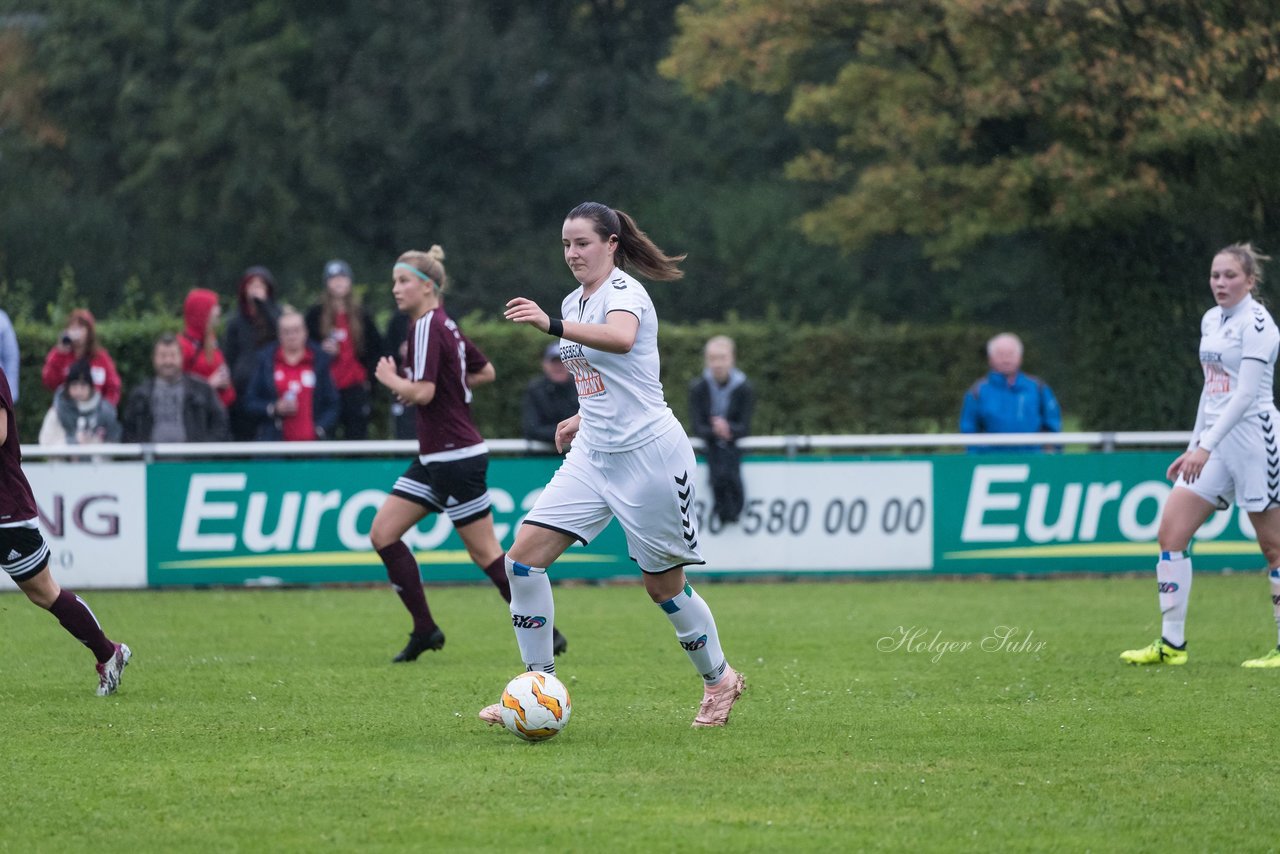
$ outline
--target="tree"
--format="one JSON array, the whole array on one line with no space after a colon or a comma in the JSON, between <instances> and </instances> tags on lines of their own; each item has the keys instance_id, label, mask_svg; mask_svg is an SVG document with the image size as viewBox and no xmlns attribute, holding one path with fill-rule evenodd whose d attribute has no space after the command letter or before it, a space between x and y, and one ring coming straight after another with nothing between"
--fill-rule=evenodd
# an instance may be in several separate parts
<instances>
[{"instance_id":1,"label":"tree","mask_svg":"<svg viewBox=\"0 0 1280 854\"><path fill-rule=\"evenodd\" d=\"M712 92L734 82L763 93L788 93L790 120L827 127L830 139L790 162L789 176L825 187L824 198L802 220L810 238L853 250L880 236L902 234L919 238L935 264L957 266L974 250L1009 235L1036 235L1054 260L1072 308L1076 358L1088 367L1093 394L1082 409L1090 421L1111 426L1148 426L1168 416L1168 402L1133 405L1132 382L1146 363L1186 364L1187 338L1151 332L1128 360L1111 361L1116 325L1137 303L1185 324L1206 301L1201 290L1189 296L1213 248L1238 239L1269 236L1280 223L1280 174L1270 167L1280 150L1280 20L1267 0L1041 0L819 0L782 4L759 0L695 0L678 11L679 35L661 69L696 92ZM1195 395L1190 369L1166 383L1180 412ZM1165 331L1164 316L1149 325Z\"/></svg>"}]
</instances>

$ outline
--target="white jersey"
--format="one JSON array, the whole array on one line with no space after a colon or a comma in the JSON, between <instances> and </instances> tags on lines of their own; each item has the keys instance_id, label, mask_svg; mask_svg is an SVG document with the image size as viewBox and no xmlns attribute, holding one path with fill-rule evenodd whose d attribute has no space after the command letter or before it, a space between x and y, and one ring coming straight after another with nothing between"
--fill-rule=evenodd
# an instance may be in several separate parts
<instances>
[{"instance_id":1,"label":"white jersey","mask_svg":"<svg viewBox=\"0 0 1280 854\"><path fill-rule=\"evenodd\" d=\"M615 267L597 291L584 301L581 285L562 302L562 319L585 323L604 324L609 311L626 311L638 317L639 325L634 345L628 354L612 354L563 339L559 342L561 361L575 380L579 397L580 429L573 442L590 450L612 452L631 450L650 442L678 423L666 403L659 378L658 319L651 299L639 281Z\"/></svg>"},{"instance_id":2,"label":"white jersey","mask_svg":"<svg viewBox=\"0 0 1280 854\"><path fill-rule=\"evenodd\" d=\"M1226 310L1218 306L1209 309L1202 318L1199 356L1205 377L1203 397L1205 427L1211 427L1223 413L1239 383L1241 362L1246 359L1258 360L1265 365L1262 381L1255 396L1241 416L1247 418L1265 411L1275 411L1273 392L1274 375L1280 343L1280 332L1269 312L1249 295L1236 305Z\"/></svg>"}]
</instances>

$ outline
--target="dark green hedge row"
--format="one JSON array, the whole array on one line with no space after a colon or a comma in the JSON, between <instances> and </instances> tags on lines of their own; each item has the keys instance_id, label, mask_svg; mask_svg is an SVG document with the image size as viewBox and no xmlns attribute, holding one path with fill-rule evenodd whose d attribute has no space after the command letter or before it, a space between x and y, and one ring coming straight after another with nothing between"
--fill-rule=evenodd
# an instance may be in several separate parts
<instances>
[{"instance_id":1,"label":"dark green hedge row","mask_svg":"<svg viewBox=\"0 0 1280 854\"><path fill-rule=\"evenodd\" d=\"M660 335L663 378L670 406L683 422L687 413L687 383L701 371L701 350L708 336L727 333L737 341L738 363L756 385L758 401L753 432L761 435L919 432L954 432L962 394L985 369L982 346L993 331L965 325L922 326L885 324L861 318L821 325L807 325L778 318L683 325L663 322ZM477 390L473 411L484 435L495 438L519 437L521 392L528 381L539 374L541 355L550 338L500 320L471 317L462 319L463 330L487 353L498 371L497 383ZM155 312L131 312L132 317L102 319L98 337L117 363L127 394L130 386L149 375L151 346L157 334L180 329L179 317ZM52 398L39 381L44 358L62 325L14 318L22 354L21 397L18 408L24 442L34 443L41 419ZM379 393L373 435L387 436L387 396Z\"/></svg>"}]
</instances>

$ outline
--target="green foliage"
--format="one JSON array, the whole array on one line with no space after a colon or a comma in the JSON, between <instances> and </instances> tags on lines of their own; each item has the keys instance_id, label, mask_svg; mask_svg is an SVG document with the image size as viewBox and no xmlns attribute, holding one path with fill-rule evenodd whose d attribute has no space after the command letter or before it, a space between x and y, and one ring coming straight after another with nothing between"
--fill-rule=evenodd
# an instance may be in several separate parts
<instances>
[{"instance_id":1,"label":"green foliage","mask_svg":"<svg viewBox=\"0 0 1280 854\"><path fill-rule=\"evenodd\" d=\"M985 317L1004 326L1029 309L1042 317L1023 321L1055 344L1057 362L1071 367L1085 421L1120 429L1189 421L1200 383L1193 371L1197 317L1210 303L1200 284L1214 250L1234 241L1268 241L1280 226L1280 173L1270 166L1280 155L1280 26L1272 3L1249 0L1036 3L999 0L936 0L776 3L766 0L696 0L680 9L678 35L661 69L696 93L716 93L739 84L770 98L786 97L792 122L827 132L786 167L789 177L812 184L820 195L801 218L803 231L814 240L852 251L904 236L937 266L958 271L949 301L967 318L984 318L981 296L964 283L1004 251L1016 254L1004 269L1026 269L1016 303ZM1048 285L1049 305L1037 298L1037 288Z\"/></svg>"},{"instance_id":2,"label":"green foliage","mask_svg":"<svg viewBox=\"0 0 1280 854\"><path fill-rule=\"evenodd\" d=\"M790 164L789 175L830 187L825 202L804 217L806 232L826 243L857 248L876 235L903 233L921 237L931 256L954 259L988 239L1029 230L1064 232L1133 228L1135 220L1185 222L1231 234L1263 234L1280 212L1280 179L1263 166L1280 154L1280 28L1272 4L1255 0L1217 0L1205 3L1066 2L1049 4L998 0L914 0L899 3L830 1L781 5L765 0L699 0L681 9L679 34L662 70L699 92L715 91L731 80L768 94L788 93L792 121L829 127L834 135Z\"/></svg>"},{"instance_id":3,"label":"green foliage","mask_svg":"<svg viewBox=\"0 0 1280 854\"><path fill-rule=\"evenodd\" d=\"M739 365L755 384L758 400L753 429L757 435L916 432L955 432L962 393L986 370L983 348L992 331L967 325L915 326L904 324L887 325L862 317L817 326L774 317L762 320L691 324L663 323L660 338L662 379L668 403L681 422L688 425L688 384L702 372L702 347L710 336L724 333L735 339ZM493 438L520 436L520 398L525 383L539 375L541 354L550 339L509 323L468 318L462 321L463 330L484 350L498 370L495 384L478 389L472 407L481 432ZM1045 379L1053 384L1055 372L1045 365ZM1032 348L1028 360L1038 355Z\"/></svg>"},{"instance_id":4,"label":"green foliage","mask_svg":"<svg viewBox=\"0 0 1280 854\"><path fill-rule=\"evenodd\" d=\"M954 432L962 393L986 370L983 346L994 330L966 324L887 324L859 315L821 325L795 321L776 314L764 319L688 324L663 323L660 339L663 382L671 410L687 425L688 383L702 373L702 347L711 335L728 334L736 340L739 365L756 385L758 401L753 431L758 435L914 432ZM460 324L496 366L497 380L477 390L471 407L482 434L495 438L519 438L521 397L526 383L540 375L541 354L550 339L522 326L470 314ZM160 332L181 332L181 318L167 311L98 317L98 337L117 365L125 390L151 375L151 347ZM31 442L52 396L40 384L40 371L65 322L65 313L49 324L14 317L22 358L19 417L26 441ZM1028 341L1027 367L1059 390L1060 367L1043 362L1037 341ZM390 398L379 386L375 391L374 437L387 437ZM1071 412L1070 396L1063 404Z\"/></svg>"},{"instance_id":5,"label":"green foliage","mask_svg":"<svg viewBox=\"0 0 1280 854\"><path fill-rule=\"evenodd\" d=\"M1166 814L1177 815L1176 849L1257 852L1274 850L1280 823L1266 804L1275 764L1265 745L1274 730L1275 674L1237 666L1271 647L1275 630L1260 577L1197 575L1196 639L1186 668L1125 668L1115 655L1154 638L1158 618L1148 579L722 584L693 581L712 606L728 660L745 673L748 687L723 732L691 729L701 685L659 611L636 585L557 587L556 617L570 644L557 669L572 691L573 717L561 736L530 746L474 717L520 667L506 607L477 572L481 586L431 589L432 610L449 638L446 648L407 666L388 663L410 626L393 592L383 589L81 592L113 638L129 642L135 654L116 696L96 698L92 657L45 613L14 593L1 596L0 714L10 729L0 780L5 791L38 790L7 805L0 823L6 846L18 851L407 851L797 851L1162 851L1171 846ZM1000 626L1014 626L1030 646L996 651L979 645ZM922 648L935 639L972 645L940 654ZM921 629L915 649L893 648L894 639Z\"/></svg>"}]
</instances>

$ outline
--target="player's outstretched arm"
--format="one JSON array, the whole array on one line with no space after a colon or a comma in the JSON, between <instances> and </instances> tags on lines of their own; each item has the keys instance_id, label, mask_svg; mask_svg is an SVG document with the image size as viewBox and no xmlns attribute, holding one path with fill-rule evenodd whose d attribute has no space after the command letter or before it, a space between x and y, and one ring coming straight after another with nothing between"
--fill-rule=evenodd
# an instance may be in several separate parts
<instances>
[{"instance_id":1,"label":"player's outstretched arm","mask_svg":"<svg viewBox=\"0 0 1280 854\"><path fill-rule=\"evenodd\" d=\"M628 311L617 310L608 313L604 324L561 321L562 327L560 337L588 347L610 353L627 354L634 344L639 327L639 318ZM535 302L518 296L508 302L504 317L514 322L528 324L543 332L548 332L551 327L551 318Z\"/></svg>"}]
</instances>

